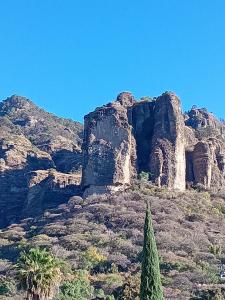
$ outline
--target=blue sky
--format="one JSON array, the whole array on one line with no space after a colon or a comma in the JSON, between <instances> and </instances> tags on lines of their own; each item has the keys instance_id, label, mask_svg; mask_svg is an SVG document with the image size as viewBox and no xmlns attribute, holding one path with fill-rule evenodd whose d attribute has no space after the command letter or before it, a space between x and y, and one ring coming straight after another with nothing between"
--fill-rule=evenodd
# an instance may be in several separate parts
<instances>
[{"instance_id":1,"label":"blue sky","mask_svg":"<svg viewBox=\"0 0 225 300\"><path fill-rule=\"evenodd\" d=\"M132 91L137 98L143 96L156 96L167 90L172 90L180 96L184 111L195 104L201 107L206 107L220 117L225 117L225 0L138 0L18 0L8 0L0 2L0 100L12 94L17 94L26 96L45 109L58 115L82 121L84 115L95 108L115 98L118 93L125 90Z\"/></svg>"}]
</instances>

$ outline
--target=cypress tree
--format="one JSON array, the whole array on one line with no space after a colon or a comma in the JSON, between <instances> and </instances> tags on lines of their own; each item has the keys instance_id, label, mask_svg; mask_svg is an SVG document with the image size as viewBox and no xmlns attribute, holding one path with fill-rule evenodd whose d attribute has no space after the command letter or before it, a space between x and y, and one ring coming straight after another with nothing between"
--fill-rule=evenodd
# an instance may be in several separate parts
<instances>
[{"instance_id":1,"label":"cypress tree","mask_svg":"<svg viewBox=\"0 0 225 300\"><path fill-rule=\"evenodd\" d=\"M143 247L142 266L141 282L140 293L140 300L163 300L163 293L161 281L158 253L154 233L152 223L152 219L150 209L148 204L147 206L144 229L144 243Z\"/></svg>"}]
</instances>

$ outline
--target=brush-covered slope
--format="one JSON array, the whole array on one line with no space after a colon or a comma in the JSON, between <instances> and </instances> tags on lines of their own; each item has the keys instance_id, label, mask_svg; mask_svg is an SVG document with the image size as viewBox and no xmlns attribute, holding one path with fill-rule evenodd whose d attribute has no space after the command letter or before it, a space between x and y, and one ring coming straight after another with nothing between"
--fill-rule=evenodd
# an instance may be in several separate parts
<instances>
[{"instance_id":1,"label":"brush-covered slope","mask_svg":"<svg viewBox=\"0 0 225 300\"><path fill-rule=\"evenodd\" d=\"M1 124L1 130L4 131L9 127L11 133L22 134L31 141L31 143L41 150L50 153L57 168L61 171L66 172L71 170L73 166L73 161L70 161L70 168L67 163L62 161L62 156L67 154L67 152L75 153L80 152L82 140L82 134L83 127L79 122L75 122L69 119L60 118L50 113L49 113L38 107L30 100L24 97L13 95L0 103L0 115L4 123L4 128Z\"/></svg>"},{"instance_id":2,"label":"brush-covered slope","mask_svg":"<svg viewBox=\"0 0 225 300\"><path fill-rule=\"evenodd\" d=\"M225 236L225 192L215 192L190 190L183 192L171 192L166 189L154 187L144 182L138 182L130 188L122 192L111 195L93 196L85 200L79 197L72 197L67 204L60 205L56 210L46 210L42 217L25 219L21 223L12 225L0 233L1 274L11 274L11 268L17 258L19 251L29 245L43 246L51 249L55 255L69 262L73 269L85 268L84 253L94 247L105 257L105 262L97 265L90 270L90 278L93 286L102 288L106 294L116 293L118 286L121 286L129 274L138 275L140 271L140 261L143 242L143 227L146 202L150 200L158 248L160 255L162 276L164 285L165 299L215 299L213 298L194 298L194 294L199 290L207 294L204 290L214 290L223 287L220 277L220 268L224 260L225 246L224 242Z\"/></svg>"}]
</instances>

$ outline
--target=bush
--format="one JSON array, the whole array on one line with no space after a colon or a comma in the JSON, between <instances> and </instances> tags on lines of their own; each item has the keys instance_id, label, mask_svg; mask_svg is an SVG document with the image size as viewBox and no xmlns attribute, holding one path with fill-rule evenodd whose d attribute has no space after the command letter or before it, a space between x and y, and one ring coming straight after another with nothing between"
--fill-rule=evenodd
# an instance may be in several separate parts
<instances>
[{"instance_id":1,"label":"bush","mask_svg":"<svg viewBox=\"0 0 225 300\"><path fill-rule=\"evenodd\" d=\"M209 249L210 253L211 253L215 256L220 256L222 252L221 246L217 245L210 245Z\"/></svg>"},{"instance_id":2,"label":"bush","mask_svg":"<svg viewBox=\"0 0 225 300\"><path fill-rule=\"evenodd\" d=\"M78 272L75 279L71 281L66 281L60 288L60 292L58 298L57 296L57 300L75 300L73 299L80 300L84 300L91 299L92 296L93 298L94 293L94 289L90 284L90 282L87 276L87 273L83 272Z\"/></svg>"},{"instance_id":3,"label":"bush","mask_svg":"<svg viewBox=\"0 0 225 300\"><path fill-rule=\"evenodd\" d=\"M106 261L106 257L99 252L96 247L91 247L87 249L82 256L83 256L83 258L84 268L89 270L91 269L100 263Z\"/></svg>"},{"instance_id":4,"label":"bush","mask_svg":"<svg viewBox=\"0 0 225 300\"><path fill-rule=\"evenodd\" d=\"M150 176L149 177L149 173L147 172L142 171L138 176L139 179L143 181L148 181Z\"/></svg>"},{"instance_id":5,"label":"bush","mask_svg":"<svg viewBox=\"0 0 225 300\"><path fill-rule=\"evenodd\" d=\"M7 276L0 276L0 295L9 296L13 296L15 294L16 290L16 283L12 280L11 279L6 277Z\"/></svg>"},{"instance_id":6,"label":"bush","mask_svg":"<svg viewBox=\"0 0 225 300\"><path fill-rule=\"evenodd\" d=\"M116 299L121 300L138 300L140 299L139 295L140 289L140 278L137 276L128 275L123 285L117 289L115 293Z\"/></svg>"}]
</instances>

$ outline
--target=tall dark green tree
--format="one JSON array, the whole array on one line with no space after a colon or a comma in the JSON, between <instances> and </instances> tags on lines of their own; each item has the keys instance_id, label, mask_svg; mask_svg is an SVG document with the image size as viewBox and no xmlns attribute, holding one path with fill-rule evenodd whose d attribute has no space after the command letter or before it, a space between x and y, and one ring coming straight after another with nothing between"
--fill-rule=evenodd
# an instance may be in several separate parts
<instances>
[{"instance_id":1,"label":"tall dark green tree","mask_svg":"<svg viewBox=\"0 0 225 300\"><path fill-rule=\"evenodd\" d=\"M152 223L152 219L149 204L147 206L144 229L144 243L143 247L142 266L141 282L140 293L140 300L163 300L163 293L161 281L159 262L159 258L155 239L153 227Z\"/></svg>"}]
</instances>

